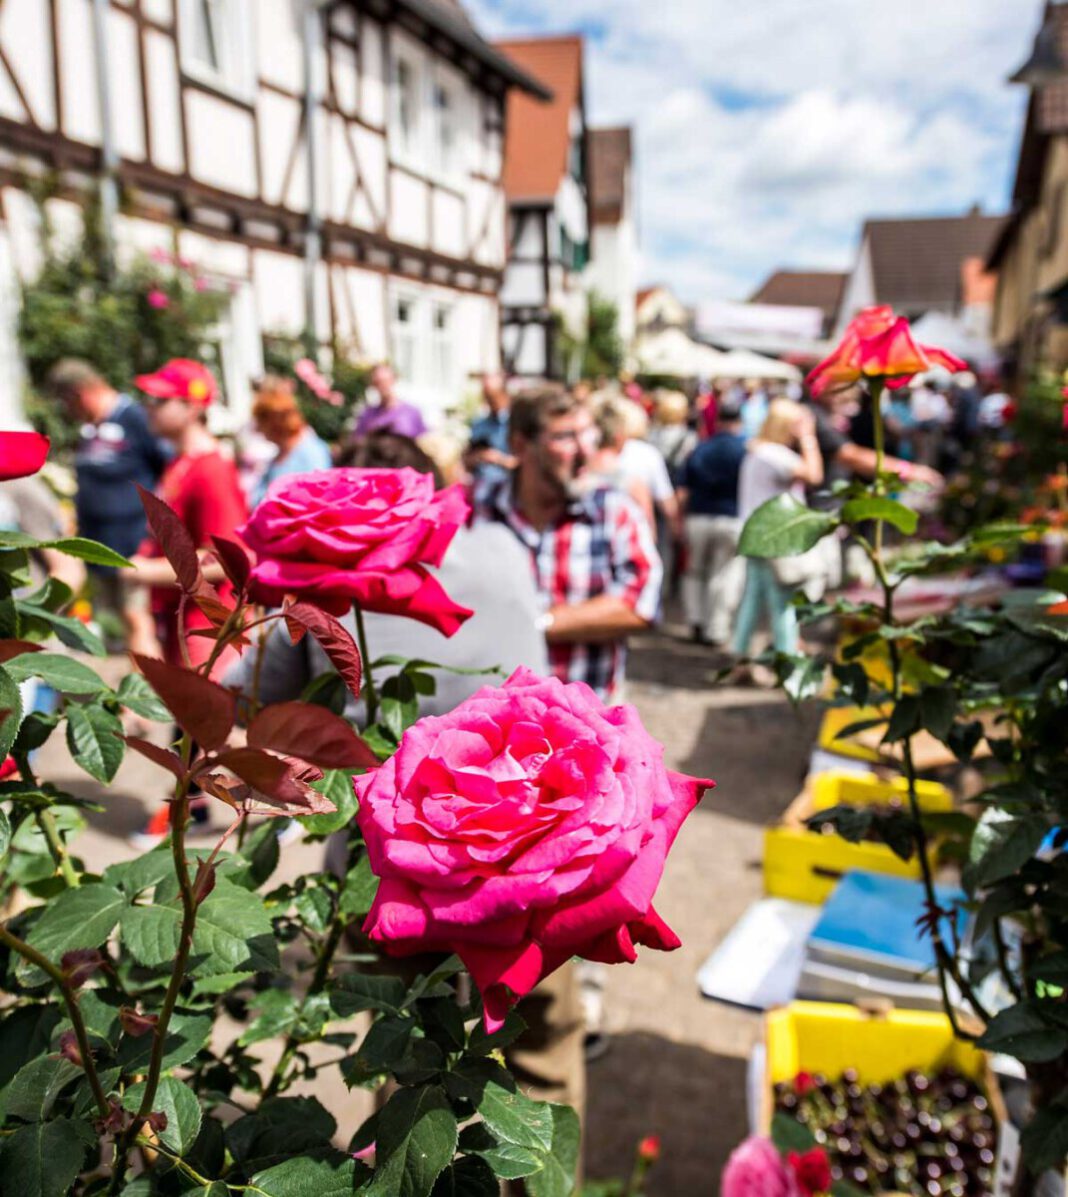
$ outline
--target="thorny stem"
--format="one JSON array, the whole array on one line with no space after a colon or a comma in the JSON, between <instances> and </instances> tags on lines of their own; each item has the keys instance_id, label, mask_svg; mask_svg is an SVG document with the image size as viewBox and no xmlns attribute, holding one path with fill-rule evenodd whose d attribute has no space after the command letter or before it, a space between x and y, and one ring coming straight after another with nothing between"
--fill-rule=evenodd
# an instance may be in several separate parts
<instances>
[{"instance_id":1,"label":"thorny stem","mask_svg":"<svg viewBox=\"0 0 1068 1197\"><path fill-rule=\"evenodd\" d=\"M62 874L68 889L80 886L80 878L74 867L61 836L52 811L48 808L35 811L35 818L48 844L50 853Z\"/></svg>"},{"instance_id":2,"label":"thorny stem","mask_svg":"<svg viewBox=\"0 0 1068 1197\"><path fill-rule=\"evenodd\" d=\"M0 926L0 942L46 973L60 989L75 1033L84 1070L101 1116L108 1117L109 1106L93 1060L86 1027L75 994L62 970L37 950L11 932L4 926Z\"/></svg>"},{"instance_id":3,"label":"thorny stem","mask_svg":"<svg viewBox=\"0 0 1068 1197\"><path fill-rule=\"evenodd\" d=\"M362 609L355 603L353 608L359 649L362 660L365 696L366 716L367 725L373 724L376 720L378 709L378 695L374 683L371 666L371 661L368 650Z\"/></svg>"},{"instance_id":4,"label":"thorny stem","mask_svg":"<svg viewBox=\"0 0 1068 1197\"><path fill-rule=\"evenodd\" d=\"M136 1145L164 1156L193 1181L207 1190L214 1182L200 1174L182 1158L166 1149L157 1141L139 1134L135 1140Z\"/></svg>"}]
</instances>

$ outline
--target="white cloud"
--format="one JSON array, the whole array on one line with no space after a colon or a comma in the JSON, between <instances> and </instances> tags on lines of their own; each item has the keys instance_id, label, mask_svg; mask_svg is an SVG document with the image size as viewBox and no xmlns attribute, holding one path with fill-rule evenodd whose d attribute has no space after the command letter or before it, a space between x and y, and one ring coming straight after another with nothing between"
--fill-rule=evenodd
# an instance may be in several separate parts
<instances>
[{"instance_id":1,"label":"white cloud","mask_svg":"<svg viewBox=\"0 0 1068 1197\"><path fill-rule=\"evenodd\" d=\"M899 0L894 5L865 0L628 0L543 0L535 7L519 0L473 0L468 6L480 28L490 36L582 29L587 35L587 108L592 124L629 123L636 127L641 228L647 281L669 281L689 300L745 296L772 270L782 266L847 267L864 218L878 215L951 213L980 201L988 211L1006 206L1025 96L1003 80L1026 56L1040 17L1040 0Z\"/></svg>"}]
</instances>

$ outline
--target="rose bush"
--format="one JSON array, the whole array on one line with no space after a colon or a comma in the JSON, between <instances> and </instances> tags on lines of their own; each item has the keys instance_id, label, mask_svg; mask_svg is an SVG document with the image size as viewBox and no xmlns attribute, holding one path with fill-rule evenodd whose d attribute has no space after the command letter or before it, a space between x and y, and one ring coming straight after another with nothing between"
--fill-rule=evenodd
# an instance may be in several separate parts
<instances>
[{"instance_id":1,"label":"rose bush","mask_svg":"<svg viewBox=\"0 0 1068 1197\"><path fill-rule=\"evenodd\" d=\"M360 804L358 818L380 886L364 930L392 954L452 950L464 961L482 995L487 1030L499 1029L511 1005L574 954L609 964L635 960L637 944L670 951L680 942L651 905L668 852L682 822L711 783L667 770L662 747L647 734L632 706L606 707L581 683L566 684L519 669L499 688L486 687L445 716L423 719L406 732L395 755L377 770L354 781Z\"/></svg>"},{"instance_id":2,"label":"rose bush","mask_svg":"<svg viewBox=\"0 0 1068 1197\"><path fill-rule=\"evenodd\" d=\"M411 469L335 469L279 478L239 533L258 559L252 573L252 595L262 603L278 606L286 595L297 595L338 616L355 603L363 610L415 618L451 636L472 613L452 600L427 567L439 565L458 527L465 522L470 509L458 485L435 492L432 478Z\"/></svg>"},{"instance_id":3,"label":"rose bush","mask_svg":"<svg viewBox=\"0 0 1068 1197\"><path fill-rule=\"evenodd\" d=\"M767 1138L752 1136L741 1143L731 1154L722 1174L720 1191L721 1197L800 1197L801 1190L794 1172L783 1159L774 1145Z\"/></svg>"}]
</instances>

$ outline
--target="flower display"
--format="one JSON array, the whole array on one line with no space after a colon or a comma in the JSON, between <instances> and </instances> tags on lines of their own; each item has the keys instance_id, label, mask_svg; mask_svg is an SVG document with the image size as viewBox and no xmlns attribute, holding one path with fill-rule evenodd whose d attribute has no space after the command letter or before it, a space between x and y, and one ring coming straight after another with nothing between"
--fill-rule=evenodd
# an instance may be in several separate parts
<instances>
[{"instance_id":1,"label":"flower display","mask_svg":"<svg viewBox=\"0 0 1068 1197\"><path fill-rule=\"evenodd\" d=\"M769 1139L753 1135L741 1143L731 1154L722 1174L720 1190L721 1197L801 1197L801 1191L794 1171L782 1158Z\"/></svg>"},{"instance_id":2,"label":"flower display","mask_svg":"<svg viewBox=\"0 0 1068 1197\"><path fill-rule=\"evenodd\" d=\"M162 290L158 288L154 288L147 293L146 300L149 306L156 310L164 310L170 307L171 303L170 297Z\"/></svg>"},{"instance_id":3,"label":"flower display","mask_svg":"<svg viewBox=\"0 0 1068 1197\"><path fill-rule=\"evenodd\" d=\"M512 1004L573 955L607 963L634 962L637 944L668 951L681 943L651 905L669 850L683 821L712 782L667 770L662 747L645 731L633 706L605 707L586 685L539 677L521 667L501 687L485 687L448 714L419 721L404 734L396 754L376 770L354 780L360 803L358 818L380 886L364 930L389 953L400 955L436 950L458 953L482 994L486 1029L498 1029Z\"/></svg>"},{"instance_id":4,"label":"flower display","mask_svg":"<svg viewBox=\"0 0 1068 1197\"><path fill-rule=\"evenodd\" d=\"M459 485L436 491L431 476L408 469L332 469L278 478L239 533L257 557L251 583L258 601L277 606L290 593L339 616L356 602L363 610L411 617L451 636L473 612L453 601L427 567L439 565L459 526L464 523L470 510Z\"/></svg>"},{"instance_id":5,"label":"flower display","mask_svg":"<svg viewBox=\"0 0 1068 1197\"><path fill-rule=\"evenodd\" d=\"M814 396L853 385L865 378L883 380L892 388L903 386L914 376L939 365L954 373L968 368L964 361L941 349L917 344L913 339L908 321L903 317L896 317L891 307L882 305L863 309L848 325L841 341L834 351L811 371L805 380Z\"/></svg>"},{"instance_id":6,"label":"flower display","mask_svg":"<svg viewBox=\"0 0 1068 1197\"><path fill-rule=\"evenodd\" d=\"M818 1146L802 1153L792 1151L787 1154L787 1162L794 1174L801 1190L808 1197L815 1197L830 1190L832 1183L831 1167L826 1151Z\"/></svg>"},{"instance_id":7,"label":"flower display","mask_svg":"<svg viewBox=\"0 0 1068 1197\"><path fill-rule=\"evenodd\" d=\"M343 401L343 397L340 392L333 390L329 381L319 370L313 361L308 358L302 358L295 363L294 372L299 380L303 382L317 398L334 406L339 406Z\"/></svg>"},{"instance_id":8,"label":"flower display","mask_svg":"<svg viewBox=\"0 0 1068 1197\"><path fill-rule=\"evenodd\" d=\"M50 438L37 432L25 431L0 431L0 481L11 480L35 474L41 469L47 457L50 446Z\"/></svg>"}]
</instances>

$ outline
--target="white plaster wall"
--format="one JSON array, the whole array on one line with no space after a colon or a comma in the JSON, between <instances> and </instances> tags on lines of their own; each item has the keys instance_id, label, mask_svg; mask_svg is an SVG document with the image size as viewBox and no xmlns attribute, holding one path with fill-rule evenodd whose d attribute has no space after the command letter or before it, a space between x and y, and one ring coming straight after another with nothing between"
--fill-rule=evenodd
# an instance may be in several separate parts
<instances>
[{"instance_id":1,"label":"white plaster wall","mask_svg":"<svg viewBox=\"0 0 1068 1197\"><path fill-rule=\"evenodd\" d=\"M55 129L56 115L52 85L53 67L49 6L39 0L8 0L0 9L0 43L27 99L34 119L45 129ZM0 80L0 114L24 122L28 115L4 71Z\"/></svg>"},{"instance_id":2,"label":"white plaster wall","mask_svg":"<svg viewBox=\"0 0 1068 1197\"><path fill-rule=\"evenodd\" d=\"M362 199L357 209L356 222L362 227L378 229L386 214L387 166L386 141L384 135L355 125L351 130L360 168L363 186L368 198Z\"/></svg>"},{"instance_id":3,"label":"white plaster wall","mask_svg":"<svg viewBox=\"0 0 1068 1197\"><path fill-rule=\"evenodd\" d=\"M535 262L510 262L506 269L500 295L500 302L507 306L540 306L545 303L544 276L543 265Z\"/></svg>"},{"instance_id":4,"label":"white plaster wall","mask_svg":"<svg viewBox=\"0 0 1068 1197\"><path fill-rule=\"evenodd\" d=\"M519 375L544 377L548 374L547 349L544 328L540 325L529 325L523 328L517 325L504 324L502 331L503 356L512 360L512 370ZM518 345L518 357L515 353Z\"/></svg>"},{"instance_id":5,"label":"white plaster wall","mask_svg":"<svg viewBox=\"0 0 1068 1197\"><path fill-rule=\"evenodd\" d=\"M304 325L303 279L302 259L295 255L257 249L252 251L252 265L258 321L261 332L300 335Z\"/></svg>"},{"instance_id":6,"label":"white plaster wall","mask_svg":"<svg viewBox=\"0 0 1068 1197\"><path fill-rule=\"evenodd\" d=\"M129 16L112 6L108 13L107 27L108 47L108 91L115 144L120 156L136 160L145 160L146 152L138 46L137 23ZM91 45L82 48L81 53L92 53Z\"/></svg>"},{"instance_id":7,"label":"white plaster wall","mask_svg":"<svg viewBox=\"0 0 1068 1197\"><path fill-rule=\"evenodd\" d=\"M128 266L138 257L148 255L154 250L162 250L169 254L174 253L174 230L172 226L163 222L146 220L120 215L116 221L116 249L121 265Z\"/></svg>"},{"instance_id":8,"label":"white plaster wall","mask_svg":"<svg viewBox=\"0 0 1068 1197\"><path fill-rule=\"evenodd\" d=\"M253 196L256 191L253 120L250 112L205 93L191 90L186 93L186 110L191 160L191 173L204 183L245 196Z\"/></svg>"},{"instance_id":9,"label":"white plaster wall","mask_svg":"<svg viewBox=\"0 0 1068 1197\"><path fill-rule=\"evenodd\" d=\"M840 338L850 320L863 308L875 303L876 298L869 240L865 235L855 263L844 288L837 318L837 326L834 333L835 341Z\"/></svg>"},{"instance_id":10,"label":"white plaster wall","mask_svg":"<svg viewBox=\"0 0 1068 1197\"><path fill-rule=\"evenodd\" d=\"M361 50L362 70L360 80L360 105L362 118L372 125L384 126L386 118L386 88L383 73L383 28L378 22L366 17L361 23Z\"/></svg>"},{"instance_id":11,"label":"white plaster wall","mask_svg":"<svg viewBox=\"0 0 1068 1197\"><path fill-rule=\"evenodd\" d=\"M172 22L174 15L174 10L172 0L141 0L141 8L146 17L161 24L168 24Z\"/></svg>"},{"instance_id":12,"label":"white plaster wall","mask_svg":"<svg viewBox=\"0 0 1068 1197\"><path fill-rule=\"evenodd\" d=\"M63 131L71 139L98 145L100 138L99 108L97 101L95 59L91 49L93 43L90 5L89 0L58 0L60 58L63 75L62 83Z\"/></svg>"},{"instance_id":13,"label":"white plaster wall","mask_svg":"<svg viewBox=\"0 0 1068 1197\"><path fill-rule=\"evenodd\" d=\"M386 326L385 301L386 279L382 274L357 268L334 266L335 315L338 322L339 340L350 349L354 355L367 360L380 360L388 357L388 336Z\"/></svg>"},{"instance_id":14,"label":"white plaster wall","mask_svg":"<svg viewBox=\"0 0 1068 1197\"><path fill-rule=\"evenodd\" d=\"M297 93L303 90L302 33L299 0L255 0L257 7L257 62L260 78Z\"/></svg>"},{"instance_id":15,"label":"white plaster wall","mask_svg":"<svg viewBox=\"0 0 1068 1197\"><path fill-rule=\"evenodd\" d=\"M519 230L518 237L513 234L512 255L525 258L542 257L545 251L544 242L544 223L539 212L528 213L517 213L511 218L518 223Z\"/></svg>"},{"instance_id":16,"label":"white plaster wall","mask_svg":"<svg viewBox=\"0 0 1068 1197\"><path fill-rule=\"evenodd\" d=\"M332 48L334 89L339 109L350 115L359 115L359 69L357 52L349 44L335 41ZM340 8L334 11L340 13L349 10Z\"/></svg>"},{"instance_id":17,"label":"white plaster wall","mask_svg":"<svg viewBox=\"0 0 1068 1197\"><path fill-rule=\"evenodd\" d=\"M15 266L10 230L0 225L0 429L10 429L23 423L23 408L22 399L26 378L16 333L17 320L21 299L19 280Z\"/></svg>"},{"instance_id":18,"label":"white plaster wall","mask_svg":"<svg viewBox=\"0 0 1068 1197\"><path fill-rule=\"evenodd\" d=\"M178 254L194 263L203 270L230 279L248 279L251 274L251 251L241 243L203 235L182 229L178 236Z\"/></svg>"},{"instance_id":19,"label":"white plaster wall","mask_svg":"<svg viewBox=\"0 0 1068 1197\"><path fill-rule=\"evenodd\" d=\"M466 227L466 204L464 198L440 189L435 189L433 197L433 218L432 223L433 241L432 248L437 252L458 258L466 257L467 251L468 231Z\"/></svg>"},{"instance_id":20,"label":"white plaster wall","mask_svg":"<svg viewBox=\"0 0 1068 1197\"><path fill-rule=\"evenodd\" d=\"M322 199L324 213L331 219L340 222L347 222L349 218L349 203L357 176L352 153L346 131L344 118L334 115L327 115L322 119L323 132L328 148L324 156L323 167L326 178Z\"/></svg>"},{"instance_id":21,"label":"white plaster wall","mask_svg":"<svg viewBox=\"0 0 1068 1197\"><path fill-rule=\"evenodd\" d=\"M303 144L299 149L286 196L282 196L282 189L293 143L300 125L301 109L299 101L261 89L257 101L264 199L269 203L282 203L297 211L307 210L307 177L306 154Z\"/></svg>"},{"instance_id":22,"label":"white plaster wall","mask_svg":"<svg viewBox=\"0 0 1068 1197\"><path fill-rule=\"evenodd\" d=\"M420 247L426 247L428 234L427 223L428 207L427 184L402 171L394 169L390 172L391 205L389 228L389 236L398 241Z\"/></svg>"},{"instance_id":23,"label":"white plaster wall","mask_svg":"<svg viewBox=\"0 0 1068 1197\"><path fill-rule=\"evenodd\" d=\"M148 30L145 38L146 60L146 74L151 126L151 152L154 165L171 172L181 173L185 167L181 136L180 96L177 57L172 39L157 31Z\"/></svg>"},{"instance_id":24,"label":"white plaster wall","mask_svg":"<svg viewBox=\"0 0 1068 1197\"><path fill-rule=\"evenodd\" d=\"M617 306L618 320L617 327L624 344L629 344L633 337L635 324L635 302L637 267L637 253L633 225L628 218L617 223L594 225L591 243L591 259L584 276L585 288L610 300Z\"/></svg>"}]
</instances>

